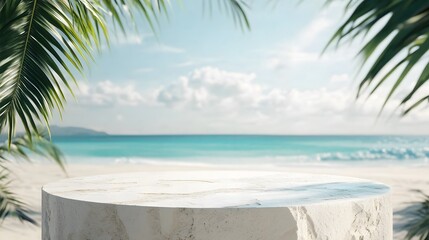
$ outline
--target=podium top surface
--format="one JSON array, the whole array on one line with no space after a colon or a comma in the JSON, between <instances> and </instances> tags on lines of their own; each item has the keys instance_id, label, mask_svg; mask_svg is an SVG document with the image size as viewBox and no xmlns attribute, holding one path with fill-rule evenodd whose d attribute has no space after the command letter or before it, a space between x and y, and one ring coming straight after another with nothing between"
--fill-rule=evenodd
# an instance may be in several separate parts
<instances>
[{"instance_id":1,"label":"podium top surface","mask_svg":"<svg viewBox=\"0 0 429 240\"><path fill-rule=\"evenodd\" d=\"M242 171L163 171L159 172L146 172L105 175L67 179L45 185L43 189L44 193L62 198L81 201L110 204L149 207L184 208L256 208L300 206L369 198L383 195L389 193L389 187L383 184L361 179L329 175L304 174L284 172Z\"/></svg>"}]
</instances>

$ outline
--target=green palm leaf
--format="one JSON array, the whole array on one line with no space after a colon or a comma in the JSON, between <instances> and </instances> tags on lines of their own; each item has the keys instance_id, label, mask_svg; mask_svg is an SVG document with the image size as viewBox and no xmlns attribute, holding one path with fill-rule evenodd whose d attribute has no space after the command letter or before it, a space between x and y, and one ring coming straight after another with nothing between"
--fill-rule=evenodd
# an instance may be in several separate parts
<instances>
[{"instance_id":1,"label":"green palm leaf","mask_svg":"<svg viewBox=\"0 0 429 240\"><path fill-rule=\"evenodd\" d=\"M152 27L160 15L166 12L168 0L122 0L118 1L104 0L61 0L57 1L35 0L0 0L0 130L7 129L9 141L13 138L17 123L21 123L27 133L37 130L37 124L42 121L47 127L52 114L52 110L57 109L61 113L65 100L64 88L71 92L70 82L76 79L75 72L82 72L87 64L92 58L93 49L99 49L103 41L109 43L109 29L106 23L111 21L125 31L124 23L128 20L133 20L135 15L140 13ZM223 0L229 5L235 19L242 25L249 26L245 11L246 6L244 0Z\"/></svg>"},{"instance_id":2,"label":"green palm leaf","mask_svg":"<svg viewBox=\"0 0 429 240\"><path fill-rule=\"evenodd\" d=\"M420 194L422 199L418 202L414 202L396 213L397 215L401 217L401 222L403 222L401 229L408 231L404 239L410 240L414 239L418 239L425 240L429 239L429 195L425 194L420 190L413 190Z\"/></svg>"},{"instance_id":3,"label":"green palm leaf","mask_svg":"<svg viewBox=\"0 0 429 240\"><path fill-rule=\"evenodd\" d=\"M406 80L412 70L420 63L426 66L420 73L419 79L411 79L415 82L413 87L400 102L400 106L405 106L404 115L408 113L429 99L429 95L420 99L415 99L416 94L429 79L429 62L425 57L429 49L429 1L423 0L380 0L376 1L368 0L349 0L347 7L351 14L335 33L328 45L337 44L344 42L350 41L358 37L364 36L377 25L383 26L373 36L367 39L363 47L361 48L360 53L364 60L362 65L368 65L369 69L364 75L360 83L358 93L358 97L365 92L372 96L383 85L387 85L386 80L392 79L393 82L383 104L382 109L399 89L404 86L410 86L411 83ZM376 59L373 63L367 63L370 58Z\"/></svg>"},{"instance_id":4,"label":"green palm leaf","mask_svg":"<svg viewBox=\"0 0 429 240\"><path fill-rule=\"evenodd\" d=\"M21 222L28 222L33 224L37 224L35 220L29 215L31 212L29 208L25 204L19 200L15 194L9 190L10 178L9 174L6 170L1 170L0 173L0 219L3 220L10 217L18 218Z\"/></svg>"},{"instance_id":5,"label":"green palm leaf","mask_svg":"<svg viewBox=\"0 0 429 240\"><path fill-rule=\"evenodd\" d=\"M28 135L14 138L10 143L6 142L2 145L0 145L0 221L10 217L18 218L21 221L29 222L33 224L36 224L35 220L30 216L31 211L23 202L19 200L15 194L10 189L10 172L6 165L6 164L11 162L11 159L25 160L30 161L29 154L42 156L44 158L49 159L55 162L64 170L64 160L61 152L51 141L40 135L33 135L31 139Z\"/></svg>"}]
</instances>

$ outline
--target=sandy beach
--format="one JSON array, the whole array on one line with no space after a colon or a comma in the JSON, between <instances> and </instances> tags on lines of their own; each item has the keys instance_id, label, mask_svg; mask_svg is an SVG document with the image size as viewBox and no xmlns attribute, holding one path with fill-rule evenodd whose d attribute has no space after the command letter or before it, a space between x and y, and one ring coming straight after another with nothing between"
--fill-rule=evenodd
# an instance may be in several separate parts
<instances>
[{"instance_id":1,"label":"sandy beach","mask_svg":"<svg viewBox=\"0 0 429 240\"><path fill-rule=\"evenodd\" d=\"M360 166L356 165L350 166L285 166L281 167L249 165L251 166L231 166L190 165L146 164L108 164L104 165L88 164L71 164L67 166L67 175L60 170L57 166L49 164L19 164L11 166L13 170L15 179L13 183L13 188L26 203L37 212L33 215L40 223L41 193L40 189L44 184L69 177L117 173L145 171L166 171L173 170L186 171L209 170L256 170L295 172L327 174L331 174L369 179L387 184L392 188L391 194L394 213L398 211L420 199L420 195L411 190L418 189L429 193L429 166L405 166L401 165L383 166ZM22 224L15 220L7 220L2 225L0 229L0 239L12 239L17 240L40 239L41 234L40 226L34 226L27 224ZM399 226L401 221L400 216L394 214L394 239L402 239L404 233Z\"/></svg>"}]
</instances>

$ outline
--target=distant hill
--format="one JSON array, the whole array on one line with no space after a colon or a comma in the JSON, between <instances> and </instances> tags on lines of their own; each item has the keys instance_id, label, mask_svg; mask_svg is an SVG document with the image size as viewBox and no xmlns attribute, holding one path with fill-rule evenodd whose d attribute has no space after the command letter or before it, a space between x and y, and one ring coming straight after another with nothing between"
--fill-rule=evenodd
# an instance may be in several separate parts
<instances>
[{"instance_id":1,"label":"distant hill","mask_svg":"<svg viewBox=\"0 0 429 240\"><path fill-rule=\"evenodd\" d=\"M51 135L54 136L100 136L109 135L105 132L103 132L85 128L77 127L64 127L53 125L50 127Z\"/></svg>"}]
</instances>

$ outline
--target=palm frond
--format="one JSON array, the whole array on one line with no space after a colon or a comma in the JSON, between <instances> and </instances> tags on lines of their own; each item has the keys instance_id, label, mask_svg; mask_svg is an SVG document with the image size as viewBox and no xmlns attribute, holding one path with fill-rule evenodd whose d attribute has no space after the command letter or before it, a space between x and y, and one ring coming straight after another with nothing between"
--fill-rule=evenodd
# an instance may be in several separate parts
<instances>
[{"instance_id":1,"label":"palm frond","mask_svg":"<svg viewBox=\"0 0 429 240\"><path fill-rule=\"evenodd\" d=\"M36 225L36 221L29 215L31 212L29 208L22 202L18 198L10 189L9 185L11 180L9 170L5 164L10 162L12 157L15 160L25 160L30 161L30 156L38 155L55 162L65 171L64 164L65 164L63 155L59 149L51 142L43 136L39 135L35 135L31 138L27 135L15 138L9 143L9 140L0 146L0 220L3 220L9 217L13 217L17 218L21 221L28 222Z\"/></svg>"},{"instance_id":2,"label":"palm frond","mask_svg":"<svg viewBox=\"0 0 429 240\"><path fill-rule=\"evenodd\" d=\"M249 29L251 28L249 20L246 11L251 8L250 7L249 3L247 1L243 0L218 0L218 4L220 9L225 11L228 13L230 13L235 23L239 25L242 29ZM209 3L210 12L212 9L212 5L210 0L207 0Z\"/></svg>"},{"instance_id":3,"label":"palm frond","mask_svg":"<svg viewBox=\"0 0 429 240\"><path fill-rule=\"evenodd\" d=\"M416 203L416 206L413 206L413 208L408 210L406 216L407 216L406 223L403 229L407 230L406 239L408 240L415 239L419 239L424 240L429 239L429 196L420 191L416 191L421 193L423 198L421 202Z\"/></svg>"},{"instance_id":4,"label":"palm frond","mask_svg":"<svg viewBox=\"0 0 429 240\"><path fill-rule=\"evenodd\" d=\"M17 197L12 191L11 193L9 185L10 183L10 177L8 171L3 168L0 172L0 220L4 220L11 217L16 218L23 222L28 222L32 224L37 224L37 222L29 215L31 212L27 206L17 198Z\"/></svg>"},{"instance_id":5,"label":"palm frond","mask_svg":"<svg viewBox=\"0 0 429 240\"><path fill-rule=\"evenodd\" d=\"M413 89L401 100L400 105L407 107L402 114L407 114L415 108L428 100L429 95L420 99L413 99L418 90L429 80L429 61L425 57L429 50L429 1L423 0L380 0L376 1L368 0L349 0L346 8L352 12L349 16L336 32L327 46L329 46L335 43L338 45L344 42L350 41L358 37L364 37L378 25L382 25L381 29L376 29L377 32L366 41L359 53L364 59L362 65L365 65L370 58L374 57L375 61L369 65L369 69L364 75L360 82L358 93L358 97L366 92L370 95L374 94L383 85L387 85L386 80L393 79L393 84L391 85L381 109L382 110L395 93L404 85L404 81L411 71L416 68L416 65L421 63L426 66L421 72L419 77L415 81Z\"/></svg>"},{"instance_id":6,"label":"palm frond","mask_svg":"<svg viewBox=\"0 0 429 240\"><path fill-rule=\"evenodd\" d=\"M31 162L30 155L37 155L46 159L52 160L55 163L65 172L65 166L64 157L60 149L53 143L49 140L44 132L40 130L41 134L32 134L32 137L26 134L15 138L9 143L8 141L1 145L0 146L0 166L4 165L5 162L10 162L9 158L12 157L19 160L22 159Z\"/></svg>"},{"instance_id":7,"label":"palm frond","mask_svg":"<svg viewBox=\"0 0 429 240\"><path fill-rule=\"evenodd\" d=\"M2 46L0 50L0 128L8 127L8 137L11 141L16 125L16 115L20 119L27 133L33 131L37 132L36 121L43 121L47 124L54 108L62 109L64 100L63 85L69 86L65 73L74 80L74 76L69 64L73 65L79 70L83 70L82 58L90 57L91 50L88 46L91 29L82 30L83 26L87 26L91 24L77 23L70 17L71 7L63 1L47 1L37 0L19 1L6 1L0 10L0 42Z\"/></svg>"},{"instance_id":8,"label":"palm frond","mask_svg":"<svg viewBox=\"0 0 429 240\"><path fill-rule=\"evenodd\" d=\"M35 0L11 0L9 1L0 1L0 130L7 129L9 142L15 134L16 126L20 121L28 134L33 131L37 133L37 123L44 122L48 128L52 110L56 109L61 113L65 100L64 88L71 92L70 81L76 81L75 73L83 71L85 65L92 59L93 49L100 49L102 41L109 42L109 30L106 23L112 21L125 31L124 22L132 20L137 13L141 13L151 26L158 16L167 11L168 0L123 0L119 1L103 0L73 0L57 1ZM230 5L234 18L238 20L241 25L250 26L245 13L246 4L244 0L225 0Z\"/></svg>"}]
</instances>

